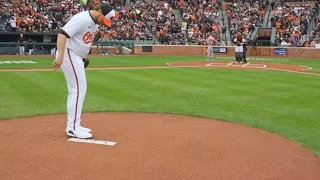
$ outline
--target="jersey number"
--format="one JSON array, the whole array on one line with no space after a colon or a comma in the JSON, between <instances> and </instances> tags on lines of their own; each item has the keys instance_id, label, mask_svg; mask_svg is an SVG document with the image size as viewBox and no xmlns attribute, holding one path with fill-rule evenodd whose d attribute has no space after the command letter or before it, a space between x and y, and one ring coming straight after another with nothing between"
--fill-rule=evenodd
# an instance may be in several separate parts
<instances>
[{"instance_id":1,"label":"jersey number","mask_svg":"<svg viewBox=\"0 0 320 180\"><path fill-rule=\"evenodd\" d=\"M89 32L88 32L84 34L83 38L83 42L86 44L92 43L94 38L94 34Z\"/></svg>"}]
</instances>

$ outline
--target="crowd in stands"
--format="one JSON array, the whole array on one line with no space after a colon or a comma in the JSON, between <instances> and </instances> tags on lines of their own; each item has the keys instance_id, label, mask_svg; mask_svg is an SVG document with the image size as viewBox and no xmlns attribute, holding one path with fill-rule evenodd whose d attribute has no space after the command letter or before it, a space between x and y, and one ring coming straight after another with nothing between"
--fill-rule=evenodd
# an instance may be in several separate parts
<instances>
[{"instance_id":1,"label":"crowd in stands","mask_svg":"<svg viewBox=\"0 0 320 180\"><path fill-rule=\"evenodd\" d=\"M308 37L307 40L303 41L301 44L302 47L315 47L320 48L320 21L319 17L316 17L314 20L314 24L315 26ZM289 43L291 42L288 42L289 46L290 45Z\"/></svg>"},{"instance_id":2,"label":"crowd in stands","mask_svg":"<svg viewBox=\"0 0 320 180\"><path fill-rule=\"evenodd\" d=\"M276 27L276 31L275 44L281 46L288 46L293 47L308 46L306 47L313 46L316 42L317 38L317 34L310 34L311 29L309 29L312 24L313 17L317 16L319 9L318 4L313 2L309 3L292 4L283 2L277 6L273 10L274 15L271 19L272 27Z\"/></svg>"},{"instance_id":3,"label":"crowd in stands","mask_svg":"<svg viewBox=\"0 0 320 180\"><path fill-rule=\"evenodd\" d=\"M320 44L320 18L318 17L316 17L314 21L315 25L315 27L311 33L311 35L309 37L309 41L304 42L303 46L306 47L312 47L316 45L316 44Z\"/></svg>"},{"instance_id":4,"label":"crowd in stands","mask_svg":"<svg viewBox=\"0 0 320 180\"><path fill-rule=\"evenodd\" d=\"M152 3L147 3L143 2L138 4L133 4L130 8L118 4L119 0L108 1L114 3L119 14L119 18L113 22L112 28L100 27L100 31L96 35L96 39L101 38L112 40L152 40L153 36L162 44L204 44L207 37L207 33L213 31L215 36L219 41L220 37L218 15L219 5L213 1L186 1L184 4L179 1L155 1ZM16 0L10 1L0 0L4 6L0 7L0 30L14 32L57 32L67 21L73 15L84 10L87 10L99 2L95 0L90 1L68 0L57 0L53 1L47 0ZM180 11L180 19L176 18ZM175 9L178 13L174 13Z\"/></svg>"},{"instance_id":5,"label":"crowd in stands","mask_svg":"<svg viewBox=\"0 0 320 180\"><path fill-rule=\"evenodd\" d=\"M174 12L173 4L166 2L154 2L151 7L151 11L148 18L149 22L151 22L151 29L152 33L156 36L157 40L162 44L180 44L182 45L187 43L183 41L187 38L187 37L182 34L181 33L181 24L178 20L175 13Z\"/></svg>"},{"instance_id":6,"label":"crowd in stands","mask_svg":"<svg viewBox=\"0 0 320 180\"><path fill-rule=\"evenodd\" d=\"M140 6L135 6L128 8L127 8L123 6L116 8L117 12L119 12L119 17L114 19L112 23L112 27L108 28L104 26L100 26L100 30L97 35L96 37L99 38L103 38L109 40L128 40L143 41L152 40L152 35L147 29L147 21L148 15L142 12L145 10L143 8L142 10Z\"/></svg>"},{"instance_id":7,"label":"crowd in stands","mask_svg":"<svg viewBox=\"0 0 320 180\"><path fill-rule=\"evenodd\" d=\"M222 15L218 13L222 8L220 0L170 0L152 1L152 4L145 1L138 3L134 0L127 0L131 3L130 7L120 4L127 1L113 0L14 0L10 1L4 0L0 0L0 31L19 32L57 32L67 21L73 15L77 13L91 8L101 2L104 3L108 2L114 5L120 16L113 21L111 29L100 25L100 30L96 35L96 39L119 40L127 40L144 41L156 39L160 44L181 45L205 45L208 34L212 34L216 40L218 46L221 42L222 34L221 29L224 29L220 23ZM276 27L276 36L275 41L276 45L287 46L311 46L320 42L320 23L319 18L314 21L314 29L310 29L310 25L313 17L319 13L319 8L317 3L312 4L304 3L297 5L290 5L283 2L276 6L271 2L274 16L271 19L272 26ZM230 2L226 7L226 11L231 39L240 32L245 39L249 39L255 28L262 26L268 6L270 2L267 0L235 0Z\"/></svg>"},{"instance_id":8,"label":"crowd in stands","mask_svg":"<svg viewBox=\"0 0 320 180\"><path fill-rule=\"evenodd\" d=\"M235 0L231 5L227 5L226 9L226 13L228 18L229 26L229 30L233 40L235 36L239 31L245 39L248 39L251 35L251 34L255 29L257 27L261 27L263 24L264 18L266 11L267 6L269 5L269 1L267 0L253 0L243 1Z\"/></svg>"},{"instance_id":9,"label":"crowd in stands","mask_svg":"<svg viewBox=\"0 0 320 180\"><path fill-rule=\"evenodd\" d=\"M82 4L82 3L75 0L57 0L53 1L45 0L14 0L10 1L4 0L0 0L2 5L0 8L0 30L4 31L21 32L54 32L58 30L69 17L78 12L86 9L87 5Z\"/></svg>"},{"instance_id":10,"label":"crowd in stands","mask_svg":"<svg viewBox=\"0 0 320 180\"><path fill-rule=\"evenodd\" d=\"M174 1L154 2L151 7L148 8L152 10L148 18L149 22L152 22L151 28L153 33L161 44L180 45L188 45L192 44L199 45L205 45L207 36L209 32L213 32L214 37L220 42L220 35L218 13L220 7L218 3L214 1L193 0L191 1L185 0L187 1Z\"/></svg>"},{"instance_id":11,"label":"crowd in stands","mask_svg":"<svg viewBox=\"0 0 320 180\"><path fill-rule=\"evenodd\" d=\"M214 2L205 2L199 0L195 1L186 2L182 5L181 1L156 1L149 3L142 2L142 3L135 4L129 8L122 7L118 9L122 17L114 22L118 28L119 32L123 30L122 22L129 22L127 25L132 27L137 26L137 31L139 35L134 38L135 39L151 40L153 34L160 44L180 45L193 44L204 45L207 37L207 34L212 31L217 40L220 41L220 36L218 15L219 5L213 1ZM115 33L118 31L112 31L116 28L114 27L110 30ZM117 39L122 39L125 37L121 36ZM180 20L179 19L178 15L182 16ZM149 26L149 33L147 26Z\"/></svg>"},{"instance_id":12,"label":"crowd in stands","mask_svg":"<svg viewBox=\"0 0 320 180\"><path fill-rule=\"evenodd\" d=\"M10 1L6 0L0 0L1 5L0 10L0 31L19 32L55 32L66 23L69 18L73 15L77 13L82 11L87 10L100 2L96 0L14 0ZM116 6L120 4L120 0L108 0L109 3Z\"/></svg>"},{"instance_id":13,"label":"crowd in stands","mask_svg":"<svg viewBox=\"0 0 320 180\"><path fill-rule=\"evenodd\" d=\"M219 20L219 12L221 4L216 1L212 1L194 0L195 1L190 1L180 6L179 7L180 14L182 18L183 22L183 26L180 32L186 37L188 37L188 41L190 44L205 45L208 34L212 32L213 36L219 44L221 41L221 36Z\"/></svg>"}]
</instances>

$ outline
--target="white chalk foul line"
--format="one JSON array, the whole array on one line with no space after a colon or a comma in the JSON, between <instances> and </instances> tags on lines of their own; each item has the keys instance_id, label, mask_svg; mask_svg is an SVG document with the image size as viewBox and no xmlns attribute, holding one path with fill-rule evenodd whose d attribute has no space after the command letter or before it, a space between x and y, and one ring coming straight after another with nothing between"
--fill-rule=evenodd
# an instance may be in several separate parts
<instances>
[{"instance_id":1,"label":"white chalk foul line","mask_svg":"<svg viewBox=\"0 0 320 180\"><path fill-rule=\"evenodd\" d=\"M146 67L109 67L93 68L89 68L86 70L123 70L128 69L126 70L143 69L159 69L178 68L204 68L207 66L172 66L169 62L169 64L167 63L168 66L164 66ZM9 69L1 70L0 68L0 73L3 72L39 72L44 71L48 72L49 71L54 71L51 69ZM253 67L259 69L278 70L276 71L291 72L301 74L315 75L319 76L320 74L309 72L305 72L288 70L272 68L267 68L267 67L265 64L264 67ZM243 68L249 68L251 67L247 66ZM242 65L238 65L236 66L240 66ZM235 66L237 65L232 65ZM62 70L57 70L60 71ZM226 65L225 66L226 68Z\"/></svg>"},{"instance_id":2,"label":"white chalk foul line","mask_svg":"<svg viewBox=\"0 0 320 180\"><path fill-rule=\"evenodd\" d=\"M320 74L308 72L304 72L291 70L287 70L274 68L269 68L259 67L255 67L259 69L273 70L287 72L289 72L301 74L315 75L319 76Z\"/></svg>"},{"instance_id":3,"label":"white chalk foul line","mask_svg":"<svg viewBox=\"0 0 320 180\"><path fill-rule=\"evenodd\" d=\"M215 63L210 63L204 66L225 66L226 64L227 63L223 63L213 62Z\"/></svg>"},{"instance_id":4,"label":"white chalk foul line","mask_svg":"<svg viewBox=\"0 0 320 180\"><path fill-rule=\"evenodd\" d=\"M225 66L232 66L233 64L233 62L230 62L230 63Z\"/></svg>"},{"instance_id":5,"label":"white chalk foul line","mask_svg":"<svg viewBox=\"0 0 320 180\"><path fill-rule=\"evenodd\" d=\"M312 68L308 66L298 65L298 66L306 68L306 70L312 70Z\"/></svg>"},{"instance_id":6,"label":"white chalk foul line","mask_svg":"<svg viewBox=\"0 0 320 180\"><path fill-rule=\"evenodd\" d=\"M241 67L245 67L250 64L250 63L251 62L247 63L241 66ZM228 66L228 65L227 64L227 66Z\"/></svg>"},{"instance_id":7,"label":"white chalk foul line","mask_svg":"<svg viewBox=\"0 0 320 180\"><path fill-rule=\"evenodd\" d=\"M99 140L87 139L71 138L69 139L68 140L68 141L75 142L85 143L96 144L100 145L113 146L117 144L116 142L108 141Z\"/></svg>"}]
</instances>

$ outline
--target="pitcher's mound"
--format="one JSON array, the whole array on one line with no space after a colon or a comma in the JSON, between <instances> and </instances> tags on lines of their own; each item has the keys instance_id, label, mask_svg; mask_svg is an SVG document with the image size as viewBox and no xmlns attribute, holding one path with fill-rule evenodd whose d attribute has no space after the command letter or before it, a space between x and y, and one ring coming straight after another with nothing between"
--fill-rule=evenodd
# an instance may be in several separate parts
<instances>
[{"instance_id":1,"label":"pitcher's mound","mask_svg":"<svg viewBox=\"0 0 320 180\"><path fill-rule=\"evenodd\" d=\"M286 180L306 179L311 180L320 179L320 160L310 151L289 140L267 132L226 122L200 118L172 115L141 113L88 113L83 115L83 126L90 127L93 131L93 139L118 142L115 146L108 146L76 142L69 142L64 131L66 115L55 115L26 118L4 121L0 121L0 170L0 180L22 179L27 180L43 179L50 180L57 179L126 180L130 179L143 180L173 180L184 179L201 180L224 179L237 180L241 179L250 180L277 179Z\"/></svg>"}]
</instances>

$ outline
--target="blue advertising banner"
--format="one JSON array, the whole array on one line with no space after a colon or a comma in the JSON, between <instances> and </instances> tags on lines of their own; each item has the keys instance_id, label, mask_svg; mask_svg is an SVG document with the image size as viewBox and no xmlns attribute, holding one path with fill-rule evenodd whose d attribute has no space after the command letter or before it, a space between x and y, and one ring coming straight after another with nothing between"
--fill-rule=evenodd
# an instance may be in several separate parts
<instances>
[{"instance_id":1,"label":"blue advertising banner","mask_svg":"<svg viewBox=\"0 0 320 180\"><path fill-rule=\"evenodd\" d=\"M274 53L275 55L279 55L286 56L287 54L287 49L285 48L274 48Z\"/></svg>"}]
</instances>

